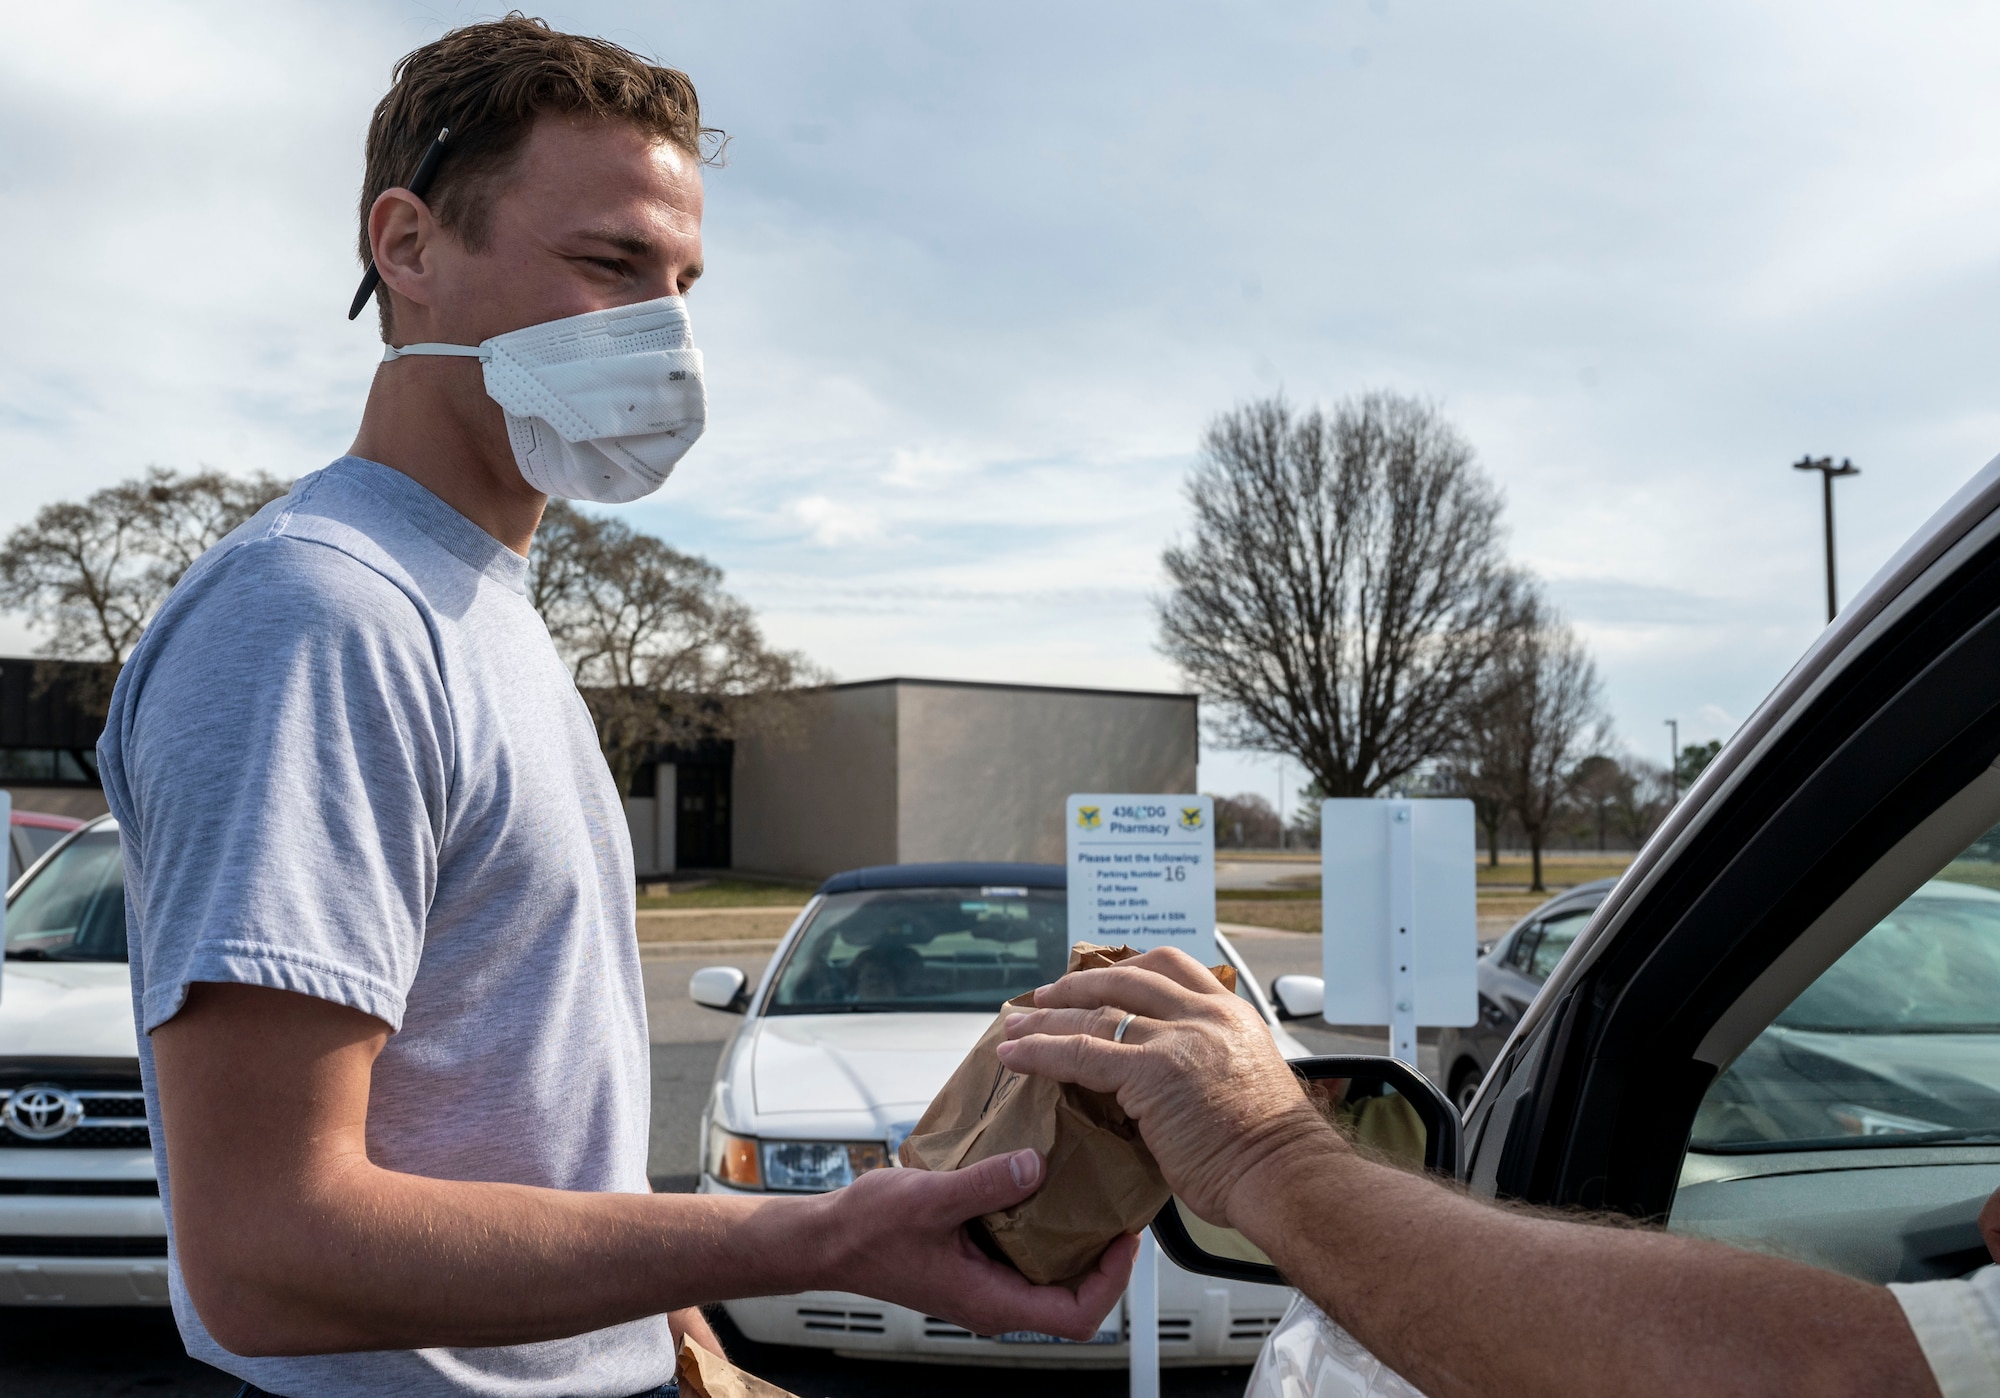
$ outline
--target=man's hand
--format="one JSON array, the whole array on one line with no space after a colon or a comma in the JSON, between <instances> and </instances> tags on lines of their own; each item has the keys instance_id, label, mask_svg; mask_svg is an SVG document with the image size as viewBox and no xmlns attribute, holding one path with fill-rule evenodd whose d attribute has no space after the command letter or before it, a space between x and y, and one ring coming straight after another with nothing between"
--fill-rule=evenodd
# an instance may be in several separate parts
<instances>
[{"instance_id":1,"label":"man's hand","mask_svg":"<svg viewBox=\"0 0 2000 1398\"><path fill-rule=\"evenodd\" d=\"M1137 1249L1135 1236L1117 1239L1074 1292L1062 1286L1038 1286L981 1252L966 1233L964 1221L1011 1207L1032 1195L1042 1182L1045 1163L1036 1151L1022 1150L949 1173L897 1168L872 1171L829 1199L841 1217L832 1269L836 1285L951 1320L981 1335L1027 1328L1076 1340L1090 1339L1125 1288Z\"/></svg>"},{"instance_id":2,"label":"man's hand","mask_svg":"<svg viewBox=\"0 0 2000 1398\"><path fill-rule=\"evenodd\" d=\"M1035 992L1037 1009L1010 1016L999 1056L1012 1069L1115 1094L1121 1106L1136 1122L1171 1187L1200 1217L1216 1224L1231 1224L1231 1197L1238 1189L1255 1189L1266 1168L1282 1170L1288 1158L1346 1150L1345 1144L1310 1103L1255 1009L1220 984L1209 970L1176 949L1158 949L1106 969L1075 972ZM1121 1043L1111 1039L1126 1013L1138 1014Z\"/></svg>"}]
</instances>

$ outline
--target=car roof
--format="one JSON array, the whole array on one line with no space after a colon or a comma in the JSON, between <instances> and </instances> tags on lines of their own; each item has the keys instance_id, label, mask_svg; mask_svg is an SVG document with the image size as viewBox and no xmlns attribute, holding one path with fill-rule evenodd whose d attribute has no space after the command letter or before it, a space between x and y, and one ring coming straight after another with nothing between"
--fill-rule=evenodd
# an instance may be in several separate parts
<instances>
[{"instance_id":1,"label":"car roof","mask_svg":"<svg viewBox=\"0 0 2000 1398\"><path fill-rule=\"evenodd\" d=\"M827 879L816 892L823 895L850 891L942 887L1021 887L1064 890L1067 886L1067 866L1056 864L989 862L937 862L876 866L841 872Z\"/></svg>"},{"instance_id":2,"label":"car roof","mask_svg":"<svg viewBox=\"0 0 2000 1398\"><path fill-rule=\"evenodd\" d=\"M24 810L13 810L10 814L10 824L30 827L69 830L80 828L86 822L75 818L47 813Z\"/></svg>"},{"instance_id":3,"label":"car roof","mask_svg":"<svg viewBox=\"0 0 2000 1398\"><path fill-rule=\"evenodd\" d=\"M1544 907L1553 909L1559 905L1565 907L1579 903L1597 904L1617 884L1616 877L1608 877L1576 885L1554 896Z\"/></svg>"}]
</instances>

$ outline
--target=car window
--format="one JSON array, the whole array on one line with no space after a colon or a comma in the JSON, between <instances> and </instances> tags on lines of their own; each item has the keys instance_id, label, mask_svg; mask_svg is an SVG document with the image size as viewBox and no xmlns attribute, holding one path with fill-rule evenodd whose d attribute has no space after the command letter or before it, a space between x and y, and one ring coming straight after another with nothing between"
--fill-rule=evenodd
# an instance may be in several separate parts
<instances>
[{"instance_id":1,"label":"car window","mask_svg":"<svg viewBox=\"0 0 2000 1398\"><path fill-rule=\"evenodd\" d=\"M106 828L83 833L39 869L8 904L6 923L6 953L7 958L84 961L124 961L127 957L122 860L117 829Z\"/></svg>"},{"instance_id":2,"label":"car window","mask_svg":"<svg viewBox=\"0 0 2000 1398\"><path fill-rule=\"evenodd\" d=\"M1712 1084L1697 1115L1691 1145L1698 1152L1912 1145L1930 1141L2000 1140L2000 827L1996 827L1894 909L1793 1001Z\"/></svg>"},{"instance_id":3,"label":"car window","mask_svg":"<svg viewBox=\"0 0 2000 1398\"><path fill-rule=\"evenodd\" d=\"M1587 924L1594 909L1580 909L1558 913L1542 921L1532 948L1526 956L1524 972L1537 981L1546 980L1579 934Z\"/></svg>"},{"instance_id":4,"label":"car window","mask_svg":"<svg viewBox=\"0 0 2000 1398\"><path fill-rule=\"evenodd\" d=\"M1002 1002L1061 976L1068 956L1067 895L1063 890L963 887L859 891L829 895L799 936L778 975L768 1010L772 1014L889 1011L994 1011Z\"/></svg>"}]
</instances>

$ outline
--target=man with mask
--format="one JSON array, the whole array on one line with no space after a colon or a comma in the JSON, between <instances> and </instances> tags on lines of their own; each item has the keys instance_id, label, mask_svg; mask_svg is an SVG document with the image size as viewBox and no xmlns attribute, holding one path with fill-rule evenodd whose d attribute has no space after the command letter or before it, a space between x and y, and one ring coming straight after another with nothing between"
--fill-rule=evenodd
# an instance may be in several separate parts
<instances>
[{"instance_id":1,"label":"man with mask","mask_svg":"<svg viewBox=\"0 0 2000 1398\"><path fill-rule=\"evenodd\" d=\"M626 1395L654 1391L673 1374L675 1330L706 1335L696 1304L833 1285L920 1307L985 1332L1023 1327L1087 1337L1121 1291L1133 1246L1121 1242L1079 1291L1033 1287L973 1248L961 1223L1031 1195L1044 1168L1032 1151L952 1175L882 1170L833 1195L786 1199L651 1195L646 1182L649 1063L628 834L588 713L523 590L527 551L548 495L615 503L655 490L702 429L706 400L683 297L701 271L702 130L694 90L682 74L518 16L455 31L403 59L369 129L362 240L388 343L350 455L305 478L190 569L122 673L99 752L108 796L123 830L143 1077L171 1240L171 1298L190 1353L245 1379L248 1394Z\"/></svg>"}]
</instances>

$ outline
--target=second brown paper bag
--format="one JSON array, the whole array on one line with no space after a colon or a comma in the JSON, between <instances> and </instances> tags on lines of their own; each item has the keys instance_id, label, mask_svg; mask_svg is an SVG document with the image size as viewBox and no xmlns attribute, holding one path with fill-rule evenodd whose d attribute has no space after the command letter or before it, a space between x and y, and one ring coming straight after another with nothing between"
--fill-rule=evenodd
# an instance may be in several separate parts
<instances>
[{"instance_id":1,"label":"second brown paper bag","mask_svg":"<svg viewBox=\"0 0 2000 1398\"><path fill-rule=\"evenodd\" d=\"M1170 1193L1155 1161L1113 1095L1011 1071L996 1056L1007 1014L1034 1007L1031 995L1011 1000L931 1104L897 1154L903 1166L940 1171L954 1170L1027 1147L1041 1151L1047 1165L1043 1186L1023 1204L978 1219L994 1249L1031 1281L1040 1284L1076 1281L1091 1271L1106 1247L1120 1235L1141 1231L1167 1201ZM1139 953L1128 947L1107 948L1079 942L1071 950L1068 971L1108 967ZM1212 969L1227 988L1234 989L1234 969L1225 966Z\"/></svg>"}]
</instances>

